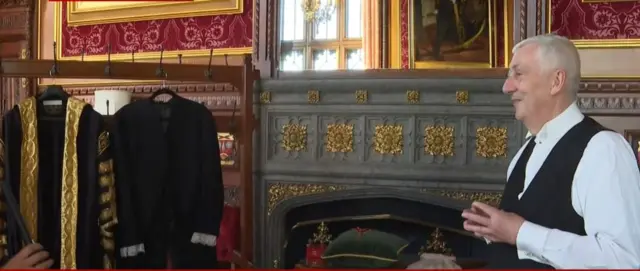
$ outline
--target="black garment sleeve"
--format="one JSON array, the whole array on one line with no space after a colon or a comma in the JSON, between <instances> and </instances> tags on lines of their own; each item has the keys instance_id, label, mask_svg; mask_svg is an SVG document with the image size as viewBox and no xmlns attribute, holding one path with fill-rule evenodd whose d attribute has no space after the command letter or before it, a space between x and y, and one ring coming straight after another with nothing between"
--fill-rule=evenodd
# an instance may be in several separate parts
<instances>
[{"instance_id":1,"label":"black garment sleeve","mask_svg":"<svg viewBox=\"0 0 640 271\"><path fill-rule=\"evenodd\" d=\"M138 228L135 213L135 207L133 203L133 191L131 173L129 168L132 164L129 153L129 143L127 140L127 131L125 121L119 111L113 118L110 129L110 153L113 158L112 162L115 175L115 189L117 205L121 207L117 209L118 224L116 228L116 234L117 262L118 268L129 266L128 260L140 255L145 252L144 242L138 233Z\"/></svg>"},{"instance_id":2,"label":"black garment sleeve","mask_svg":"<svg viewBox=\"0 0 640 271\"><path fill-rule=\"evenodd\" d=\"M195 244L199 244L211 247L215 247L217 237L219 233L220 226L224 204L224 192L220 154L217 136L217 130L215 121L210 111L203 107L201 132L201 158L200 193L198 196L198 208L194 235L192 235L191 242Z\"/></svg>"},{"instance_id":3,"label":"black garment sleeve","mask_svg":"<svg viewBox=\"0 0 640 271\"><path fill-rule=\"evenodd\" d=\"M4 263L8 261L8 254L7 247L8 243L7 232L7 205L5 199L4 192L0 184L0 264L4 265ZM5 182L5 147L4 140L0 138L0 182Z\"/></svg>"}]
</instances>

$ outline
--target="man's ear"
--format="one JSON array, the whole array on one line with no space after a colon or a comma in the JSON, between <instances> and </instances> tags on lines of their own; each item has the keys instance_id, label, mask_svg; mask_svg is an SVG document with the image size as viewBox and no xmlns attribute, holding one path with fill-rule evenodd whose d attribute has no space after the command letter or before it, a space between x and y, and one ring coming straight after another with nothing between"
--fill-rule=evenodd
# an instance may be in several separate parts
<instances>
[{"instance_id":1,"label":"man's ear","mask_svg":"<svg viewBox=\"0 0 640 271\"><path fill-rule=\"evenodd\" d=\"M566 83L566 72L563 70L556 70L552 72L551 77L551 90L550 95L555 95L559 93L564 87Z\"/></svg>"}]
</instances>

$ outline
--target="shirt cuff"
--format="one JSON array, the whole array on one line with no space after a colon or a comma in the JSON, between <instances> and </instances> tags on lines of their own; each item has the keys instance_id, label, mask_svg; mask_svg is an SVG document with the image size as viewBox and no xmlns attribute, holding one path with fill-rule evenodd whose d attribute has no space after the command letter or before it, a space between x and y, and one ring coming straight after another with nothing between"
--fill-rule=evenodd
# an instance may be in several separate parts
<instances>
[{"instance_id":1,"label":"shirt cuff","mask_svg":"<svg viewBox=\"0 0 640 271\"><path fill-rule=\"evenodd\" d=\"M544 246L550 231L550 229L544 227L527 221L525 221L520 228L517 235L516 244L518 250L525 251L530 253L537 257L541 257L544 250Z\"/></svg>"}]
</instances>

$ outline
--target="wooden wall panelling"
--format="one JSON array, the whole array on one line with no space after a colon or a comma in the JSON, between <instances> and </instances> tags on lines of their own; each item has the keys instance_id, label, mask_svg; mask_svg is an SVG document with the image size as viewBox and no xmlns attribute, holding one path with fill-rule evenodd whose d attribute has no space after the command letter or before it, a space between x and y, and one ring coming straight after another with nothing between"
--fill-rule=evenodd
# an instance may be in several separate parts
<instances>
[{"instance_id":1,"label":"wooden wall panelling","mask_svg":"<svg viewBox=\"0 0 640 271\"><path fill-rule=\"evenodd\" d=\"M253 62L255 66L260 72L261 78L271 78L275 76L277 64L276 54L274 53L277 47L277 34L278 0L254 0L254 19Z\"/></svg>"},{"instance_id":2,"label":"wooden wall panelling","mask_svg":"<svg viewBox=\"0 0 640 271\"><path fill-rule=\"evenodd\" d=\"M0 58L10 58L31 59L33 48L33 34L36 30L33 18L36 7L34 6L36 1L30 0L5 0L0 2ZM35 79L19 78L3 78L0 82L0 98L1 102L0 107L0 113L4 113L19 101L34 93L34 85Z\"/></svg>"}]
</instances>

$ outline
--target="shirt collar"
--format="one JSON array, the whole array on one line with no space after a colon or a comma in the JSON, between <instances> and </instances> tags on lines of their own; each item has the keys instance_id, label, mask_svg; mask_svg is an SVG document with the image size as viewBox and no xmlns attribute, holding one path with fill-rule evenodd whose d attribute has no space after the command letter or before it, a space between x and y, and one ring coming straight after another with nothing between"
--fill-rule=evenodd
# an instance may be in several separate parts
<instances>
[{"instance_id":1,"label":"shirt collar","mask_svg":"<svg viewBox=\"0 0 640 271\"><path fill-rule=\"evenodd\" d=\"M545 124L536 136L536 144L542 144L546 141L556 141L560 138L574 126L583 120L584 116L581 112L577 105L573 103L559 115ZM527 134L527 139L532 135L529 131Z\"/></svg>"}]
</instances>

